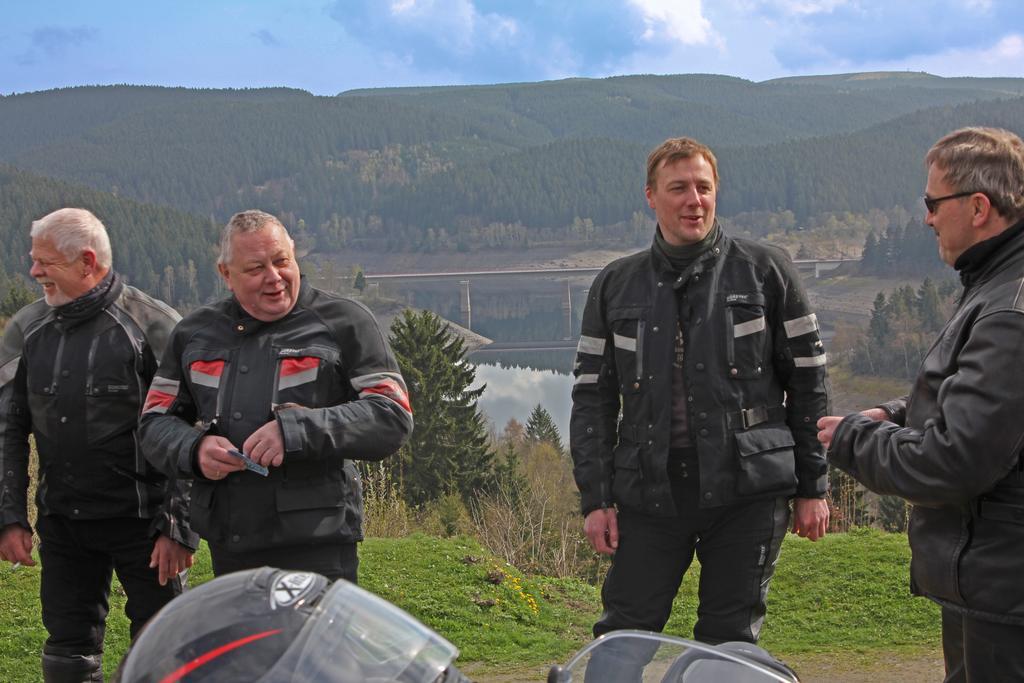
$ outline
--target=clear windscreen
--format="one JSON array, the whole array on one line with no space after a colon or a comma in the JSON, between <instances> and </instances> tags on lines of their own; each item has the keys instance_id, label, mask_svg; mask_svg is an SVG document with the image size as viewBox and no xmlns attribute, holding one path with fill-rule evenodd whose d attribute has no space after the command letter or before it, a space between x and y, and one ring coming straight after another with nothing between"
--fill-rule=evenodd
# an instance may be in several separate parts
<instances>
[{"instance_id":1,"label":"clear windscreen","mask_svg":"<svg viewBox=\"0 0 1024 683\"><path fill-rule=\"evenodd\" d=\"M382 599L350 583L339 581L331 587L284 656L259 680L265 683L336 683L390 681L414 683L428 683L436 680L458 655L458 649L407 613Z\"/></svg>"},{"instance_id":2,"label":"clear windscreen","mask_svg":"<svg viewBox=\"0 0 1024 683\"><path fill-rule=\"evenodd\" d=\"M740 643L731 643L724 646L714 646L646 631L614 631L592 642L577 653L560 671L556 679L560 683L609 683L621 681L634 681L647 683L794 683L798 680L786 667L759 648Z\"/></svg>"}]
</instances>

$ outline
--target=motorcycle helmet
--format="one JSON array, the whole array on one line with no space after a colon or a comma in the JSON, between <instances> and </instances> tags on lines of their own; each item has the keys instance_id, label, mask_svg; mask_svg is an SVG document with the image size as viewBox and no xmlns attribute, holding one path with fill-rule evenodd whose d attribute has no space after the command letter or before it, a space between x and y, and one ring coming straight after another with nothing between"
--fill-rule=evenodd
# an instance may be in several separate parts
<instances>
[{"instance_id":1,"label":"motorcycle helmet","mask_svg":"<svg viewBox=\"0 0 1024 683\"><path fill-rule=\"evenodd\" d=\"M343 683L359 681L400 681L410 683L429 683L465 680L451 664L459 653L455 647L402 610L345 580L332 583L320 574L263 568L224 575L183 593L154 616L131 646L114 678L114 683L177 683L250 681L264 683Z\"/></svg>"}]
</instances>

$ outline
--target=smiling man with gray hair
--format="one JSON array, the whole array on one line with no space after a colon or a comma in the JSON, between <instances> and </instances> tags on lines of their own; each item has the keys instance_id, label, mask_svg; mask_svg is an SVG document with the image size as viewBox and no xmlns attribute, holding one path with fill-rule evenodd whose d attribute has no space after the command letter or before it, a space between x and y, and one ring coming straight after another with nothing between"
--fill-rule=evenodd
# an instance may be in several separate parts
<instances>
[{"instance_id":1,"label":"smiling man with gray hair","mask_svg":"<svg viewBox=\"0 0 1024 683\"><path fill-rule=\"evenodd\" d=\"M151 460L170 475L193 479L192 518L195 529L208 541L215 575L267 565L321 573L332 579L356 580L358 563L356 543L362 539L362 487L353 459L379 460L397 451L412 431L413 419L406 387L395 358L372 313L360 303L315 289L302 282L292 239L277 217L252 209L235 214L224 228L218 269L232 296L194 311L175 328L164 361L150 389L142 419L141 434Z\"/></svg>"},{"instance_id":2,"label":"smiling man with gray hair","mask_svg":"<svg viewBox=\"0 0 1024 683\"><path fill-rule=\"evenodd\" d=\"M0 351L0 559L32 566L33 533L27 509L29 434L34 435L39 454L38 515L36 531L40 539L42 619L49 634L42 653L43 680L49 683L73 683L102 680L101 659L112 572L116 572L128 598L126 609L133 637L153 614L183 590L183 574L199 541L187 523L187 485L167 478L149 466L138 447L136 428L143 400L168 337L179 316L170 307L125 284L112 268L111 245L103 224L87 210L66 207L32 223L30 273L42 287L43 298L18 311L7 326Z\"/></svg>"}]
</instances>

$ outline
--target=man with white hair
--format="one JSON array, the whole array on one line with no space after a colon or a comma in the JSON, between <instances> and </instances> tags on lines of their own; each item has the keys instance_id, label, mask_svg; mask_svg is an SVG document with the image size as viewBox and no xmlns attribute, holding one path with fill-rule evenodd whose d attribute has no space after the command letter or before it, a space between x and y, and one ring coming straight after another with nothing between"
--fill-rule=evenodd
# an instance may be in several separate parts
<instances>
[{"instance_id":1,"label":"man with white hair","mask_svg":"<svg viewBox=\"0 0 1024 683\"><path fill-rule=\"evenodd\" d=\"M191 518L194 529L208 542L215 575L267 565L320 573L332 579L356 580L358 561L356 545L362 538L362 494L354 459L379 460L396 452L412 432L413 420L407 391L397 363L372 313L359 303L320 291L302 282L292 239L275 216L255 210L235 214L224 229L218 268L232 296L192 312L175 329L146 401L140 431L147 456L169 475L193 479ZM247 455L262 472L248 471L239 454Z\"/></svg>"},{"instance_id":2,"label":"man with white hair","mask_svg":"<svg viewBox=\"0 0 1024 683\"><path fill-rule=\"evenodd\" d=\"M185 571L199 540L189 529L187 518L187 484L170 480L149 466L138 447L136 428L145 393L178 315L167 305L126 284L112 268L110 241L103 225L90 211L65 207L32 223L30 273L42 287L44 297L16 312L7 326L0 351L0 558L18 565L32 566L33 532L27 509L29 434L34 435L39 459L36 530L42 567L40 592L43 621L49 635L42 652L43 679L48 683L102 681L101 657L112 574L115 570L127 596L126 610L133 637L156 611L182 591Z\"/></svg>"}]
</instances>

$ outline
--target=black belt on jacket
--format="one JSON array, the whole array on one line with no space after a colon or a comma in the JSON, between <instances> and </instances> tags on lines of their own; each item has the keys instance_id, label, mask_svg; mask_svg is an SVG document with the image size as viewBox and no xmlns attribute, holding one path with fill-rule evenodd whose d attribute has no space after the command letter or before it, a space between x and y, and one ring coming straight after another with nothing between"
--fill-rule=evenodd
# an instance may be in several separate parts
<instances>
[{"instance_id":1,"label":"black belt on jacket","mask_svg":"<svg viewBox=\"0 0 1024 683\"><path fill-rule=\"evenodd\" d=\"M732 430L745 429L767 422L783 422L786 417L786 408L782 405L774 406L759 406L726 413L727 428Z\"/></svg>"}]
</instances>

